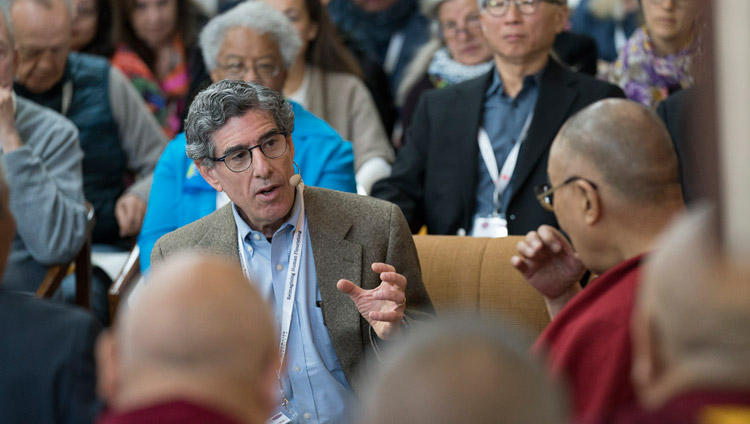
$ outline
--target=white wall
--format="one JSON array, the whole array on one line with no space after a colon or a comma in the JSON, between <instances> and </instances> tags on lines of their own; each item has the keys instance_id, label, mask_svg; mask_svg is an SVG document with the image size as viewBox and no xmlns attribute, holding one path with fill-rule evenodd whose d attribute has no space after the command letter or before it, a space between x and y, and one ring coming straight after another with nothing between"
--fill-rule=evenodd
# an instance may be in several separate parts
<instances>
[{"instance_id":1,"label":"white wall","mask_svg":"<svg viewBox=\"0 0 750 424\"><path fill-rule=\"evenodd\" d=\"M750 24L750 0L714 0L715 9L714 21L716 63L717 111L719 138L719 165L724 211L723 223L728 247L736 252L750 252Z\"/></svg>"}]
</instances>

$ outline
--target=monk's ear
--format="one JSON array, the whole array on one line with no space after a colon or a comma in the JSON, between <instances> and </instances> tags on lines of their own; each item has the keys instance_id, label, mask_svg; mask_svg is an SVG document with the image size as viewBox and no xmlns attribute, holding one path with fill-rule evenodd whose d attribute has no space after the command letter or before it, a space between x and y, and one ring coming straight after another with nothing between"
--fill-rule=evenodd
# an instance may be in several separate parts
<instances>
[{"instance_id":1,"label":"monk's ear","mask_svg":"<svg viewBox=\"0 0 750 424\"><path fill-rule=\"evenodd\" d=\"M593 225L601 218L601 200L597 189L589 182L585 180L579 180L575 182L577 189L581 195L579 205L584 217L584 222L588 225Z\"/></svg>"}]
</instances>

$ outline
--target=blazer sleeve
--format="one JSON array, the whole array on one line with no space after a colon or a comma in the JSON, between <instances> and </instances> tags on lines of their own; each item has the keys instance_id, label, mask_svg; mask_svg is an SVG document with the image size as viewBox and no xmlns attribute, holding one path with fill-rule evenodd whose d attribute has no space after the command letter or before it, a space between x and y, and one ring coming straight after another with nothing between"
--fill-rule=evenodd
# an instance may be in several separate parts
<instances>
[{"instance_id":1,"label":"blazer sleeve","mask_svg":"<svg viewBox=\"0 0 750 424\"><path fill-rule=\"evenodd\" d=\"M429 142L431 138L430 129L429 95L423 95L419 102L411 125L407 131L404 145L398 153L391 176L374 184L372 191L372 196L392 202L399 206L405 218L412 233L416 233L425 224L424 197L424 183L425 171L428 159Z\"/></svg>"}]
</instances>

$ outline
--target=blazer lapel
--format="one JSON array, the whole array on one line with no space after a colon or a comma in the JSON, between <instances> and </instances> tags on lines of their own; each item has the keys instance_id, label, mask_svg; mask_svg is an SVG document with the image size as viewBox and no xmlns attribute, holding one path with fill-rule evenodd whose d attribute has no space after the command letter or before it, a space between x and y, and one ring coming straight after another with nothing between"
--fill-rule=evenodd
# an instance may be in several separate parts
<instances>
[{"instance_id":1,"label":"blazer lapel","mask_svg":"<svg viewBox=\"0 0 750 424\"><path fill-rule=\"evenodd\" d=\"M484 95L492 80L494 69L481 77L461 85L450 103L452 111L446 115L454 123L449 134L452 139L453 148L450 154L455 155L455 162L460 165L453 168L461 171L456 177L457 192L461 193L461 201L467 216L471 216L473 212L476 192L477 176L476 170L478 165L477 161L478 151L477 136L483 117Z\"/></svg>"},{"instance_id":2,"label":"blazer lapel","mask_svg":"<svg viewBox=\"0 0 750 424\"><path fill-rule=\"evenodd\" d=\"M518 160L513 176L512 193L511 197L515 196L518 189L529 176L535 167L537 162L542 160L558 131L569 115L569 111L578 96L578 92L572 86L576 82L567 79L560 65L551 58L548 66L543 75L539 94L532 121L526 138L520 148Z\"/></svg>"},{"instance_id":3,"label":"blazer lapel","mask_svg":"<svg viewBox=\"0 0 750 424\"><path fill-rule=\"evenodd\" d=\"M347 376L351 375L357 359L361 356L362 346L362 338L360 328L360 315L353 301L346 295L338 291L336 285L339 279L348 279L358 286L362 286L362 246L346 239L353 222L342 222L341 216L330 216L326 210L326 200L321 198L319 189L306 186L304 196L309 232L314 258L324 317L338 358Z\"/></svg>"},{"instance_id":4,"label":"blazer lapel","mask_svg":"<svg viewBox=\"0 0 750 424\"><path fill-rule=\"evenodd\" d=\"M221 208L216 212L215 219L211 223L201 239L195 244L198 246L204 246L207 250L214 254L219 255L240 264L239 257L239 248L237 230L231 202ZM231 234L231 243L227 243L227 237Z\"/></svg>"}]
</instances>

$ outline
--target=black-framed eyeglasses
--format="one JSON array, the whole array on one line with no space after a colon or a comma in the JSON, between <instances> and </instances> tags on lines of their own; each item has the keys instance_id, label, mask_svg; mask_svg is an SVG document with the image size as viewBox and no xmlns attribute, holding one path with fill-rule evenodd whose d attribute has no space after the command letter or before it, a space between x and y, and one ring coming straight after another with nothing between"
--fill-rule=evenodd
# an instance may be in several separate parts
<instances>
[{"instance_id":1,"label":"black-framed eyeglasses","mask_svg":"<svg viewBox=\"0 0 750 424\"><path fill-rule=\"evenodd\" d=\"M275 159L280 157L286 152L288 132L278 132L267 137L259 144L249 148L239 147L218 158L209 158L217 162L223 162L231 172L239 173L245 171L252 165L252 149L259 148L263 155L270 159Z\"/></svg>"},{"instance_id":2,"label":"black-framed eyeglasses","mask_svg":"<svg viewBox=\"0 0 750 424\"><path fill-rule=\"evenodd\" d=\"M585 178L577 176L571 176L559 185L553 187L548 183L543 184L536 186L534 190L538 201L543 208L551 212L554 210L553 197L554 192L560 188L573 182L579 180L587 181L596 191L598 185Z\"/></svg>"},{"instance_id":3,"label":"black-framed eyeglasses","mask_svg":"<svg viewBox=\"0 0 750 424\"><path fill-rule=\"evenodd\" d=\"M253 69L255 75L264 80L276 77L279 73L280 69L280 65L269 59L265 59L249 63L244 58L236 57L230 57L223 63L218 65L218 68L225 72L227 78L243 79L249 69Z\"/></svg>"},{"instance_id":4,"label":"black-framed eyeglasses","mask_svg":"<svg viewBox=\"0 0 750 424\"><path fill-rule=\"evenodd\" d=\"M564 5L564 0L484 0L482 3L482 9L487 11L490 14L496 17L501 17L506 14L510 7L511 3L514 3L516 8L521 14L528 15L534 14L537 10L540 3L545 2L560 5Z\"/></svg>"}]
</instances>

